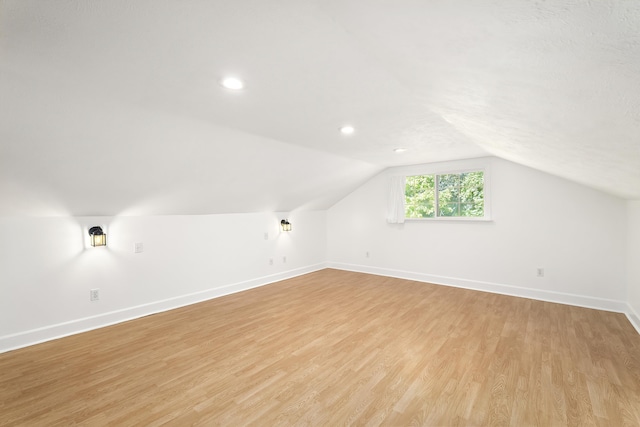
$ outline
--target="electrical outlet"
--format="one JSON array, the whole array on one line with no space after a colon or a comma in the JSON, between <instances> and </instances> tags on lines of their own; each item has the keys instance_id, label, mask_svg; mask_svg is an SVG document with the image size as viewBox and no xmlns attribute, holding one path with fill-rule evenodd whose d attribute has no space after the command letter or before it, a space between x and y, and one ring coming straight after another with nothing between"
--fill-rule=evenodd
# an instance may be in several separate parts
<instances>
[{"instance_id":1,"label":"electrical outlet","mask_svg":"<svg viewBox=\"0 0 640 427\"><path fill-rule=\"evenodd\" d=\"M98 301L99 299L99 289L91 289L90 292L90 301Z\"/></svg>"},{"instance_id":2,"label":"electrical outlet","mask_svg":"<svg viewBox=\"0 0 640 427\"><path fill-rule=\"evenodd\" d=\"M284 264L285 263L287 262L287 257L285 256L284 255L282 259Z\"/></svg>"},{"instance_id":3,"label":"electrical outlet","mask_svg":"<svg viewBox=\"0 0 640 427\"><path fill-rule=\"evenodd\" d=\"M544 268L537 268L537 277L544 277Z\"/></svg>"},{"instance_id":4,"label":"electrical outlet","mask_svg":"<svg viewBox=\"0 0 640 427\"><path fill-rule=\"evenodd\" d=\"M264 235L264 240L268 240L269 239L269 235L268 232L265 232Z\"/></svg>"},{"instance_id":5,"label":"electrical outlet","mask_svg":"<svg viewBox=\"0 0 640 427\"><path fill-rule=\"evenodd\" d=\"M368 250L365 254L365 257L368 258L370 257L370 254Z\"/></svg>"},{"instance_id":6,"label":"electrical outlet","mask_svg":"<svg viewBox=\"0 0 640 427\"><path fill-rule=\"evenodd\" d=\"M141 242L137 242L135 243L134 244L134 253L142 253L143 251L143 243Z\"/></svg>"},{"instance_id":7,"label":"electrical outlet","mask_svg":"<svg viewBox=\"0 0 640 427\"><path fill-rule=\"evenodd\" d=\"M273 265L274 263L274 262L273 258L269 258L269 265Z\"/></svg>"}]
</instances>

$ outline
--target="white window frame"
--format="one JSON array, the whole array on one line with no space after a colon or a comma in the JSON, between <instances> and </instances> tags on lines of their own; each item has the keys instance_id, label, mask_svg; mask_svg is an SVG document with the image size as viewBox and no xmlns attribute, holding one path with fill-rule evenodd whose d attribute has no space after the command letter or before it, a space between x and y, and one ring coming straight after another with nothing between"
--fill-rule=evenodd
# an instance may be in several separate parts
<instances>
[{"instance_id":1,"label":"white window frame","mask_svg":"<svg viewBox=\"0 0 640 427\"><path fill-rule=\"evenodd\" d=\"M436 189L436 216L429 218L415 218L405 217L405 222L431 222L436 221L461 222L487 222L492 221L491 202L491 177L489 164L484 163L476 167L472 166L461 168L444 168L440 165L424 168L411 168L416 171L408 171L404 174L406 177L422 175L434 175L436 188L437 190L438 181L437 176L440 175L470 173L468 172L483 172L484 184L483 183L484 197L484 217L443 217L437 216L438 208L438 193Z\"/></svg>"}]
</instances>

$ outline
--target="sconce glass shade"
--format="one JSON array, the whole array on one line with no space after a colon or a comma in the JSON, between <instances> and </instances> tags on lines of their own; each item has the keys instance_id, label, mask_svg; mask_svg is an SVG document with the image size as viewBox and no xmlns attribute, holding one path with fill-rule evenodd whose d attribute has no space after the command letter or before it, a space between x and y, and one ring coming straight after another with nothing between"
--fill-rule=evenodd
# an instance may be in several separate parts
<instances>
[{"instance_id":1,"label":"sconce glass shade","mask_svg":"<svg viewBox=\"0 0 640 427\"><path fill-rule=\"evenodd\" d=\"M101 227L97 226L96 226L89 228L89 234L91 238L91 244L93 247L100 246L106 246L106 235L103 231Z\"/></svg>"},{"instance_id":2,"label":"sconce glass shade","mask_svg":"<svg viewBox=\"0 0 640 427\"><path fill-rule=\"evenodd\" d=\"M290 222L286 219L282 219L281 222L282 231L290 231L292 230L292 226Z\"/></svg>"}]
</instances>

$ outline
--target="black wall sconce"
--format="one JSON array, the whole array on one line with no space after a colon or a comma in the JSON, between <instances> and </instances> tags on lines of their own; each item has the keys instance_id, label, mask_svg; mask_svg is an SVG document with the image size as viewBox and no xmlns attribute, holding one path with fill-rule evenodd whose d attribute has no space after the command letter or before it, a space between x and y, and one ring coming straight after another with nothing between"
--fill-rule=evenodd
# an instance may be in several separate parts
<instances>
[{"instance_id":1,"label":"black wall sconce","mask_svg":"<svg viewBox=\"0 0 640 427\"><path fill-rule=\"evenodd\" d=\"M91 245L95 247L98 246L106 246L106 235L102 229L102 228L98 226L94 226L89 229L89 234L91 237Z\"/></svg>"},{"instance_id":2,"label":"black wall sconce","mask_svg":"<svg viewBox=\"0 0 640 427\"><path fill-rule=\"evenodd\" d=\"M286 219L282 219L281 221L281 225L282 231L290 231L292 230L292 226L290 222Z\"/></svg>"}]
</instances>

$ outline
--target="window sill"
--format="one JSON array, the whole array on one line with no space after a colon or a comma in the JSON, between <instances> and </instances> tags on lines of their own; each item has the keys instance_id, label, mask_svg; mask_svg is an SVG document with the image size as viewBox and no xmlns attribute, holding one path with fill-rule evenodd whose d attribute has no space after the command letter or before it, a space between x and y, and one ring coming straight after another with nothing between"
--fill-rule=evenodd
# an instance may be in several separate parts
<instances>
[{"instance_id":1,"label":"window sill","mask_svg":"<svg viewBox=\"0 0 640 427\"><path fill-rule=\"evenodd\" d=\"M472 217L436 217L432 218L405 218L405 222L493 222L493 219L489 217L476 218Z\"/></svg>"}]
</instances>

